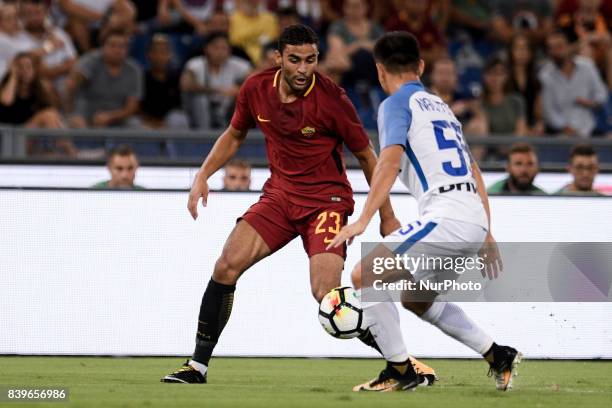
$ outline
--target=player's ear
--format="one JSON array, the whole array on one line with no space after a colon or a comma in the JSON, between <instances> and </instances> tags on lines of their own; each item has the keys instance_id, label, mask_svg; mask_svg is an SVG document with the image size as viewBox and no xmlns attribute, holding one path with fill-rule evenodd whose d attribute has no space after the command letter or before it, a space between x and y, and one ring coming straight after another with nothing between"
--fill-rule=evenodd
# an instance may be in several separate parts
<instances>
[{"instance_id":1,"label":"player's ear","mask_svg":"<svg viewBox=\"0 0 612 408\"><path fill-rule=\"evenodd\" d=\"M425 61L422 59L419 60L418 76L420 77L424 74L425 70Z\"/></svg>"},{"instance_id":2,"label":"player's ear","mask_svg":"<svg viewBox=\"0 0 612 408\"><path fill-rule=\"evenodd\" d=\"M386 80L386 72L383 65L381 63L377 62L376 63L376 67L379 81L381 85L384 89L384 84Z\"/></svg>"}]
</instances>

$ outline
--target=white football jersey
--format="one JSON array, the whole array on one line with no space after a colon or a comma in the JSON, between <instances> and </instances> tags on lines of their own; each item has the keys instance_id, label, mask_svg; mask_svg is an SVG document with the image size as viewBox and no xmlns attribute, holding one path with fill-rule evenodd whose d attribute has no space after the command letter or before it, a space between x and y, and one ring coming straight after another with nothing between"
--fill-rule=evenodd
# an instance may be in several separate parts
<instances>
[{"instance_id":1,"label":"white football jersey","mask_svg":"<svg viewBox=\"0 0 612 408\"><path fill-rule=\"evenodd\" d=\"M471 169L471 159L462 132L461 125L449 107L437 96L426 91L420 81L413 81L405 84L396 92L384 100L379 108L378 119L379 134L381 150L391 145L402 145L405 149L399 177L418 202L420 216L431 215L473 223L488 228L487 217L481 200L476 191L476 184Z\"/></svg>"}]
</instances>

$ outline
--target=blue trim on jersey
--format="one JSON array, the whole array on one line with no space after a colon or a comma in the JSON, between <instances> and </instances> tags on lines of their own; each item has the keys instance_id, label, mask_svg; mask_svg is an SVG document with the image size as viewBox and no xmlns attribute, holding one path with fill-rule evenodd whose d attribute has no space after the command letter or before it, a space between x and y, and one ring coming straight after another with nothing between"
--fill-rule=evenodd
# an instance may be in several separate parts
<instances>
[{"instance_id":1,"label":"blue trim on jersey","mask_svg":"<svg viewBox=\"0 0 612 408\"><path fill-rule=\"evenodd\" d=\"M422 83L418 81L411 81L402 85L399 90L385 99L379 108L378 117L379 134L381 150L391 145L401 145L406 147L408 143L408 132L412 123L412 112L410 108L410 99L414 93L425 90Z\"/></svg>"},{"instance_id":2,"label":"blue trim on jersey","mask_svg":"<svg viewBox=\"0 0 612 408\"><path fill-rule=\"evenodd\" d=\"M422 239L430 233L438 224L434 222L428 222L422 229L411 236L405 241L397 248L395 249L394 254L403 254L407 252L413 245Z\"/></svg>"},{"instance_id":3,"label":"blue trim on jersey","mask_svg":"<svg viewBox=\"0 0 612 408\"><path fill-rule=\"evenodd\" d=\"M429 189L428 184L423 171L417 158L409 143L408 143L406 147L406 153L412 165L413 166L421 184L423 192L425 192Z\"/></svg>"}]
</instances>

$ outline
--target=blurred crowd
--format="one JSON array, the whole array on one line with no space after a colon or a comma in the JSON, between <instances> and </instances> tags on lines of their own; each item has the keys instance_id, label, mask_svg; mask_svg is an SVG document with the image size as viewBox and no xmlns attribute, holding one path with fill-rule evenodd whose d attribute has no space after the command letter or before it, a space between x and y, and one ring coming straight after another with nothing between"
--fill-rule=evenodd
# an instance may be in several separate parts
<instances>
[{"instance_id":1,"label":"blurred crowd","mask_svg":"<svg viewBox=\"0 0 612 408\"><path fill-rule=\"evenodd\" d=\"M288 25L303 22L317 30L321 40L319 69L345 88L366 127L375 130L377 106L385 96L378 84L372 51L375 40L386 31L406 30L418 37L427 68L423 81L451 107L468 135L568 136L583 139L612 136L612 0L154 0L4 0L0 2L0 123L42 128L98 128L121 127L144 129L217 129L227 126L239 86L249 74L275 65L275 41L280 31ZM29 141L28 154L51 154L78 158L80 148L67 139L57 139L52 142ZM487 154L506 158L510 147L485 150L476 147L473 153L480 158Z\"/></svg>"}]
</instances>

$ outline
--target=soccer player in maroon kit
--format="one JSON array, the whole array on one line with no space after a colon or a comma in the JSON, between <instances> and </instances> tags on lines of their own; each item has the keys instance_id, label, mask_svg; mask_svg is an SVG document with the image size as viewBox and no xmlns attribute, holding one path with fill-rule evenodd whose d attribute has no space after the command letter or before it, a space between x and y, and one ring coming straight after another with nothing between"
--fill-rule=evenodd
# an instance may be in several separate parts
<instances>
[{"instance_id":1,"label":"soccer player in maroon kit","mask_svg":"<svg viewBox=\"0 0 612 408\"><path fill-rule=\"evenodd\" d=\"M299 235L310 260L310 278L312 293L318 303L332 288L340 286L347 246L325 249L353 212L354 203L343 160L343 145L347 146L358 159L368 182L376 164L376 156L353 106L343 90L326 77L315 72L318 59L318 39L311 29L301 24L287 27L280 36L277 57L280 68L272 68L251 76L241 87L231 124L218 139L195 178L189 197L188 209L195 220L198 216L197 207L200 197L205 207L208 194L207 180L235 154L251 128L259 126L264 134L271 175L265 184L261 198L241 217L228 238L203 297L200 309L195 351L192 358L179 370L162 378L164 382L205 383L209 361L219 337L230 316L236 283L242 273L255 263L280 249ZM387 235L400 227L388 199L380 211L382 236ZM362 337L362 341L376 348L373 338L368 330Z\"/></svg>"}]
</instances>

